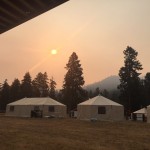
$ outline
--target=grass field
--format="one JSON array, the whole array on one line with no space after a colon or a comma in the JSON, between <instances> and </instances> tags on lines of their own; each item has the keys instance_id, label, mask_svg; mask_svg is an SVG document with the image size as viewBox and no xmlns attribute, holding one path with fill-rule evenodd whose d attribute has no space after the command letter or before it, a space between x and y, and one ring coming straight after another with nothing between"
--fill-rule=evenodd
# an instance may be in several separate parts
<instances>
[{"instance_id":1,"label":"grass field","mask_svg":"<svg viewBox=\"0 0 150 150\"><path fill-rule=\"evenodd\" d=\"M81 121L73 119L43 119L21 118L13 118L0 116L0 150L150 150L150 124L139 122L140 123L130 121L126 122L107 122L99 121L95 122Z\"/></svg>"}]
</instances>

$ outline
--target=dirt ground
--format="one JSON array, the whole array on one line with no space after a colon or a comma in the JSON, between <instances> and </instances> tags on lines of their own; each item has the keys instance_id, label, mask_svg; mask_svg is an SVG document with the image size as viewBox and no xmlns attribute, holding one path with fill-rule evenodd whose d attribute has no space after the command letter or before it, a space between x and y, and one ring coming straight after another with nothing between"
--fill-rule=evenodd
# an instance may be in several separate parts
<instances>
[{"instance_id":1,"label":"dirt ground","mask_svg":"<svg viewBox=\"0 0 150 150\"><path fill-rule=\"evenodd\" d=\"M19 118L0 116L0 150L150 150L150 124L141 122L123 121L125 122L112 122L98 121L94 122L86 121L82 121L74 119L48 119Z\"/></svg>"}]
</instances>

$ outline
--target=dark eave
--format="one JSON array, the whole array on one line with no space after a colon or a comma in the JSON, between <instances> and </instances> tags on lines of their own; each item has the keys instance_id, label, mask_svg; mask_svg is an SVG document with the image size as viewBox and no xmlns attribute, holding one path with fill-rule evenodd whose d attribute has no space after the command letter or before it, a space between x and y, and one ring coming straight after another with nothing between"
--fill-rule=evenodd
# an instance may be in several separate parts
<instances>
[{"instance_id":1,"label":"dark eave","mask_svg":"<svg viewBox=\"0 0 150 150\"><path fill-rule=\"evenodd\" d=\"M0 0L0 34L9 30L31 19L43 13L68 1L69 0Z\"/></svg>"}]
</instances>

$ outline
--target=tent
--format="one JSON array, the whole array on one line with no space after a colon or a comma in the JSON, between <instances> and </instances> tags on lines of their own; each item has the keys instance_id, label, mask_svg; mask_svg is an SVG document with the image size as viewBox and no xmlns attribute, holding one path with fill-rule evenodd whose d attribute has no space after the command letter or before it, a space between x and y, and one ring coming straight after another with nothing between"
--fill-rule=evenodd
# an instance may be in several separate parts
<instances>
[{"instance_id":1,"label":"tent","mask_svg":"<svg viewBox=\"0 0 150 150\"><path fill-rule=\"evenodd\" d=\"M141 109L136 111L132 113L132 119L135 120L142 121L146 121L147 113L147 108L143 108Z\"/></svg>"},{"instance_id":2,"label":"tent","mask_svg":"<svg viewBox=\"0 0 150 150\"><path fill-rule=\"evenodd\" d=\"M147 113L147 109L145 108L141 108L143 109L138 110L132 113L137 114L146 114Z\"/></svg>"},{"instance_id":3,"label":"tent","mask_svg":"<svg viewBox=\"0 0 150 150\"><path fill-rule=\"evenodd\" d=\"M148 106L147 107L147 122L150 123L150 105Z\"/></svg>"},{"instance_id":4,"label":"tent","mask_svg":"<svg viewBox=\"0 0 150 150\"><path fill-rule=\"evenodd\" d=\"M44 97L42 98L24 98L14 102L7 104L6 111L6 116L11 116L28 117L35 117L33 116L38 115L42 117L50 116L57 117L66 117L66 106L48 97Z\"/></svg>"},{"instance_id":5,"label":"tent","mask_svg":"<svg viewBox=\"0 0 150 150\"><path fill-rule=\"evenodd\" d=\"M93 98L83 102L79 104L78 103L77 110L78 112L77 117L78 119L89 120L93 120L91 119L98 120L117 120L119 121L124 120L124 107L121 105L104 97L100 95Z\"/></svg>"}]
</instances>

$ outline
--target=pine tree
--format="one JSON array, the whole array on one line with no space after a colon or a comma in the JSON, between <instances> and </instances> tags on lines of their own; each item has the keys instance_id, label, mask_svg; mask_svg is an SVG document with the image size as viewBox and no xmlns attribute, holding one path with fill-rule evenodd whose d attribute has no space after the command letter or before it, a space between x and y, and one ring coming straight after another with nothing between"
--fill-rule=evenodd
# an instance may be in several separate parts
<instances>
[{"instance_id":1,"label":"pine tree","mask_svg":"<svg viewBox=\"0 0 150 150\"><path fill-rule=\"evenodd\" d=\"M148 72L145 77L144 82L144 89L146 90L144 90L146 102L147 105L150 105L150 72Z\"/></svg>"},{"instance_id":2,"label":"pine tree","mask_svg":"<svg viewBox=\"0 0 150 150\"><path fill-rule=\"evenodd\" d=\"M85 97L85 92L82 87L83 86L85 82L83 76L83 70L80 63L80 60L78 60L78 57L76 53L74 52L73 52L69 59L68 63L67 63L65 68L67 71L66 76L65 74L64 80L62 92L63 98L64 103L67 105L68 111L72 110L72 109L76 108L78 103L82 102Z\"/></svg>"},{"instance_id":3,"label":"pine tree","mask_svg":"<svg viewBox=\"0 0 150 150\"><path fill-rule=\"evenodd\" d=\"M4 82L3 86L2 84L1 97L0 106L0 110L4 110L2 111L6 110L6 106L9 102L10 104L10 87L7 81L7 78Z\"/></svg>"},{"instance_id":4,"label":"pine tree","mask_svg":"<svg viewBox=\"0 0 150 150\"><path fill-rule=\"evenodd\" d=\"M12 84L10 88L10 98L11 100L10 101L12 102L20 99L21 97L21 85L19 80L17 79L15 79Z\"/></svg>"},{"instance_id":5,"label":"pine tree","mask_svg":"<svg viewBox=\"0 0 150 150\"><path fill-rule=\"evenodd\" d=\"M53 76L50 80L49 94L50 97L54 99L56 99L56 93L55 88L56 90L56 83L53 78Z\"/></svg>"},{"instance_id":6,"label":"pine tree","mask_svg":"<svg viewBox=\"0 0 150 150\"><path fill-rule=\"evenodd\" d=\"M124 57L124 66L120 68L119 74L120 78L120 85L118 87L120 90L120 96L121 100L123 103L125 107L126 111L126 113L130 114L133 111L139 108L141 104L140 99L140 80L139 75L141 74L137 71L139 71L143 69L141 64L137 59L138 52L131 47L128 46L123 52L125 56Z\"/></svg>"},{"instance_id":7,"label":"pine tree","mask_svg":"<svg viewBox=\"0 0 150 150\"><path fill-rule=\"evenodd\" d=\"M32 80L29 72L25 73L25 74L21 84L21 89L22 97L32 97L33 93L32 88Z\"/></svg>"},{"instance_id":8,"label":"pine tree","mask_svg":"<svg viewBox=\"0 0 150 150\"><path fill-rule=\"evenodd\" d=\"M48 95L48 77L46 71L44 74L40 72L39 72L36 77L33 81L32 83L33 85L33 90L34 96L39 97L47 97Z\"/></svg>"}]
</instances>

